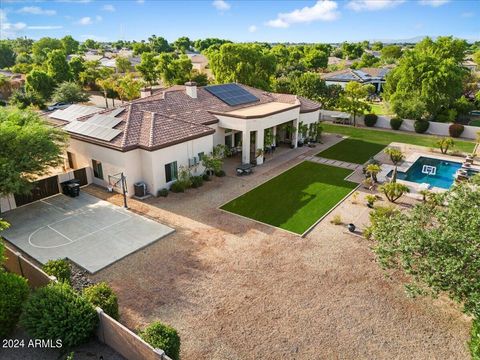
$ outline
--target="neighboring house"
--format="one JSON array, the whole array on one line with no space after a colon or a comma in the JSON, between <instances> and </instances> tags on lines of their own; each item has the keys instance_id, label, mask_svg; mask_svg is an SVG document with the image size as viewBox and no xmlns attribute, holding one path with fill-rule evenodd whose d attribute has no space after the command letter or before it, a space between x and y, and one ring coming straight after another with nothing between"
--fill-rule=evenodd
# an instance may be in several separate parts
<instances>
[{"instance_id":1,"label":"neighboring house","mask_svg":"<svg viewBox=\"0 0 480 360\"><path fill-rule=\"evenodd\" d=\"M466 59L463 63L462 65L470 71L473 72L477 71L478 66L477 65L472 59Z\"/></svg>"},{"instance_id":2,"label":"neighboring house","mask_svg":"<svg viewBox=\"0 0 480 360\"><path fill-rule=\"evenodd\" d=\"M202 54L198 53L186 53L186 54L190 59L192 63L192 68L200 73L202 73L207 74L208 78L213 78L212 73L208 66L208 58Z\"/></svg>"},{"instance_id":3,"label":"neighboring house","mask_svg":"<svg viewBox=\"0 0 480 360\"><path fill-rule=\"evenodd\" d=\"M122 172L126 176L129 194L133 196L133 184L139 182L145 182L150 192L154 194L160 189L167 188L177 180L181 168L189 168L192 174L200 174L204 170L201 165L202 156L211 153L214 146L221 144L241 149L241 162L248 163L254 159L257 149L263 149L265 129L270 129L276 135L272 145L287 143L296 148L299 137L298 130L300 122L308 125L319 121L320 105L307 99L293 95L271 93L239 84L231 84L197 87L195 83L186 83L184 87L177 85L169 88L142 92L142 98L112 110L106 110L65 123L64 128L71 136L67 156L73 168L89 168L93 173L93 182L102 186L111 186L111 177ZM263 155L256 158L258 165L263 164Z\"/></svg>"},{"instance_id":4,"label":"neighboring house","mask_svg":"<svg viewBox=\"0 0 480 360\"><path fill-rule=\"evenodd\" d=\"M381 51L372 50L368 49L367 48L364 52L374 56L376 58L380 58L381 56Z\"/></svg>"},{"instance_id":5,"label":"neighboring house","mask_svg":"<svg viewBox=\"0 0 480 360\"><path fill-rule=\"evenodd\" d=\"M329 57L328 58L328 65L333 65L346 67L350 67L353 63L353 61L351 60L347 60L340 58L331 56Z\"/></svg>"},{"instance_id":6,"label":"neighboring house","mask_svg":"<svg viewBox=\"0 0 480 360\"><path fill-rule=\"evenodd\" d=\"M12 71L4 70L0 69L0 75L8 79L4 83L0 84L0 99L5 101L9 99L9 98L15 90L22 88L25 82L24 75L11 72Z\"/></svg>"},{"instance_id":7,"label":"neighboring house","mask_svg":"<svg viewBox=\"0 0 480 360\"><path fill-rule=\"evenodd\" d=\"M347 69L336 71L329 73L322 74L322 78L326 83L328 85L336 84L344 87L348 82L353 81L358 82L364 84L374 84L377 94L382 90L382 86L385 82L385 78L388 73L391 69L391 67L385 67L383 68L371 68L351 69Z\"/></svg>"},{"instance_id":8,"label":"neighboring house","mask_svg":"<svg viewBox=\"0 0 480 360\"><path fill-rule=\"evenodd\" d=\"M105 57L104 57L99 60L101 65L101 66L116 69L116 57L111 58ZM130 62L132 66L132 69L141 62L141 58L139 57L135 57L131 56L133 57L128 57L128 59Z\"/></svg>"}]
</instances>

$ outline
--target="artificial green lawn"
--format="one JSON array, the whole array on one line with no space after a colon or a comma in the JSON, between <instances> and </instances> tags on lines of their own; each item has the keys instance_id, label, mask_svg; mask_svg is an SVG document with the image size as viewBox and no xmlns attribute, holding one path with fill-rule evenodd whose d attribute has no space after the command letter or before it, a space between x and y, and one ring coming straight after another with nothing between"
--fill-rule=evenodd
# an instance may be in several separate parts
<instances>
[{"instance_id":1,"label":"artificial green lawn","mask_svg":"<svg viewBox=\"0 0 480 360\"><path fill-rule=\"evenodd\" d=\"M358 185L343 179L352 172L349 170L306 161L292 168L241 196L222 206L221 209L228 211L284 229L299 234L303 233Z\"/></svg>"},{"instance_id":2,"label":"artificial green lawn","mask_svg":"<svg viewBox=\"0 0 480 360\"><path fill-rule=\"evenodd\" d=\"M433 148L437 148L436 144L438 137L400 132L359 128L323 123L322 127L325 132L339 134L349 136L349 139L344 140L320 153L316 156L337 160L361 164L379 152L391 142L396 142L422 146ZM475 144L472 142L461 140L455 140L455 149L465 152L472 152L474 148Z\"/></svg>"}]
</instances>

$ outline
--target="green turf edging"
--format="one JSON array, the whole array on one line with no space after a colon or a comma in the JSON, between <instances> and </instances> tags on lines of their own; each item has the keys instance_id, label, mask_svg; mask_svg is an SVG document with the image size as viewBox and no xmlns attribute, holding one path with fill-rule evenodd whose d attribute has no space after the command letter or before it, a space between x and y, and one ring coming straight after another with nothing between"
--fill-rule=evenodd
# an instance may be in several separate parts
<instances>
[{"instance_id":1,"label":"green turf edging","mask_svg":"<svg viewBox=\"0 0 480 360\"><path fill-rule=\"evenodd\" d=\"M357 184L343 179L351 174L351 170L305 161L222 206L221 209L301 235L307 230L357 186Z\"/></svg>"},{"instance_id":2,"label":"green turf edging","mask_svg":"<svg viewBox=\"0 0 480 360\"><path fill-rule=\"evenodd\" d=\"M382 144L382 145L386 146L392 142L396 142L433 148L437 148L436 144L438 137L427 135L420 135L411 133L399 132L384 130L375 130L330 124L323 121L322 126L324 132L333 133L348 136L353 139L361 140L370 143ZM473 141L468 141L455 139L455 149L463 152L470 153L474 150L475 144Z\"/></svg>"}]
</instances>

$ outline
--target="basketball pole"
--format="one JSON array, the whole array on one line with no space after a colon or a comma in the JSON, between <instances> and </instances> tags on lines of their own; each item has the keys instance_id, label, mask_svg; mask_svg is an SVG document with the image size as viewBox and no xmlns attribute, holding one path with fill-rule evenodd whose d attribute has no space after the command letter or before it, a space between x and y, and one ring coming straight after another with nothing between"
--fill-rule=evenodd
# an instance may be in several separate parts
<instances>
[{"instance_id":1,"label":"basketball pole","mask_svg":"<svg viewBox=\"0 0 480 360\"><path fill-rule=\"evenodd\" d=\"M124 208L127 209L128 209L127 199L126 192L126 180L124 175L122 171L121 176L122 190L124 202Z\"/></svg>"}]
</instances>

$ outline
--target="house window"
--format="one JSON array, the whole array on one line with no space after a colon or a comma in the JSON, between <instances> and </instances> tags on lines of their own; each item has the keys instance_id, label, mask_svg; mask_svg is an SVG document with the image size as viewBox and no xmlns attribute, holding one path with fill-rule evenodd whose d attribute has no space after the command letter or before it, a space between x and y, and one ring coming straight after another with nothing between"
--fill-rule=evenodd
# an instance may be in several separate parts
<instances>
[{"instance_id":1,"label":"house window","mask_svg":"<svg viewBox=\"0 0 480 360\"><path fill-rule=\"evenodd\" d=\"M202 160L204 156L204 152L200 152L199 154L198 152L198 157L199 161L203 161Z\"/></svg>"},{"instance_id":2,"label":"house window","mask_svg":"<svg viewBox=\"0 0 480 360\"><path fill-rule=\"evenodd\" d=\"M70 169L74 169L75 168L74 159L74 154L70 152L67 151L68 165Z\"/></svg>"},{"instance_id":3,"label":"house window","mask_svg":"<svg viewBox=\"0 0 480 360\"><path fill-rule=\"evenodd\" d=\"M176 161L165 165L165 170L166 182L170 182L174 180L177 180L178 176L177 167L177 163Z\"/></svg>"},{"instance_id":4,"label":"house window","mask_svg":"<svg viewBox=\"0 0 480 360\"><path fill-rule=\"evenodd\" d=\"M104 180L103 173L102 162L92 159L92 165L93 169L94 177L100 179Z\"/></svg>"}]
</instances>

